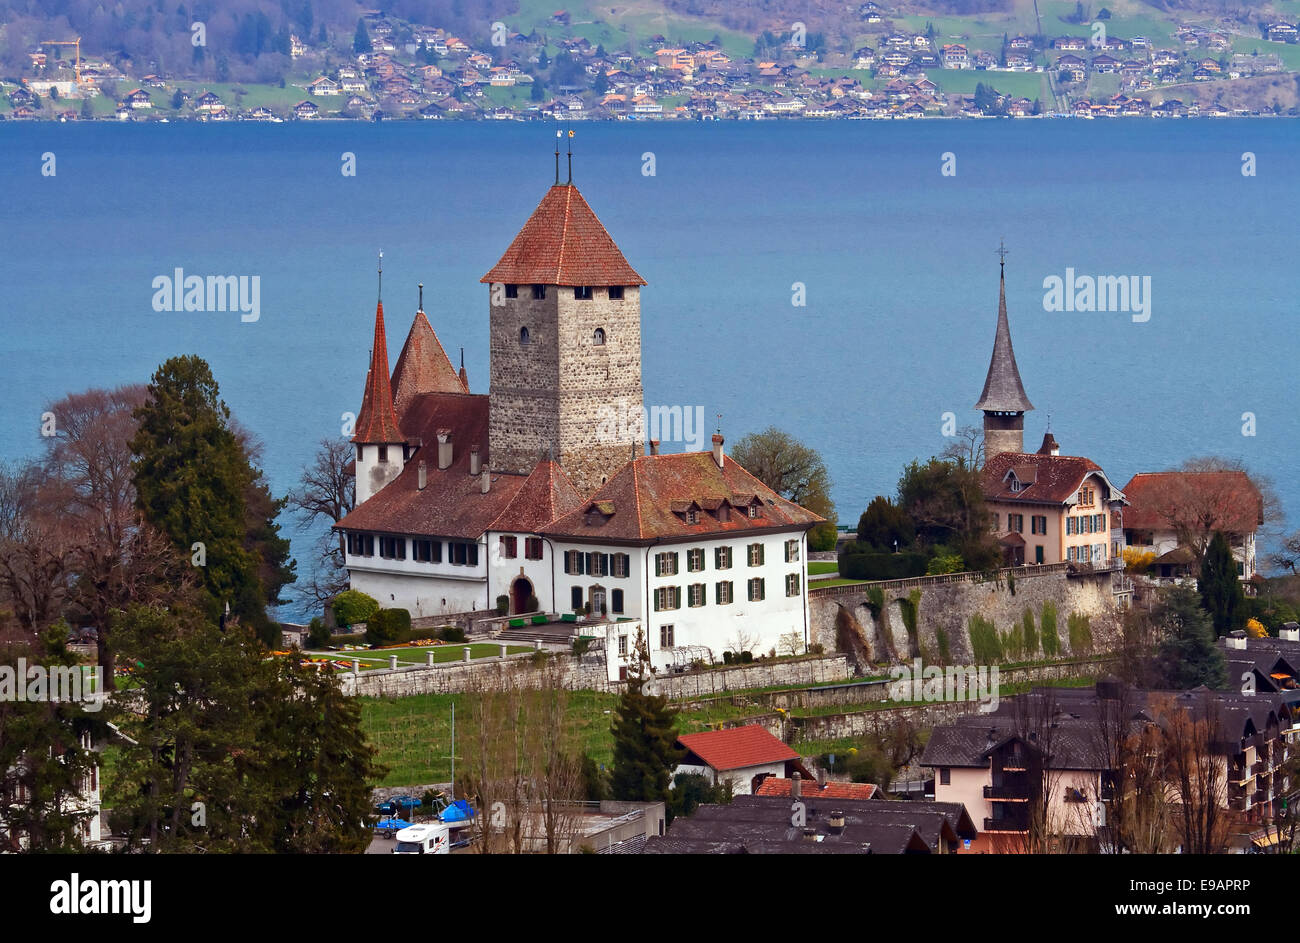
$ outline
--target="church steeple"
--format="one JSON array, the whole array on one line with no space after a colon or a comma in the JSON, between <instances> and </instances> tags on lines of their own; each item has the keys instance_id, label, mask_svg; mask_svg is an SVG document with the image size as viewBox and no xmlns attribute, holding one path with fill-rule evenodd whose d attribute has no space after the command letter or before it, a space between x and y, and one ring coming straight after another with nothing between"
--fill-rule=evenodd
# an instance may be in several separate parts
<instances>
[{"instance_id":1,"label":"church steeple","mask_svg":"<svg viewBox=\"0 0 1300 943\"><path fill-rule=\"evenodd\" d=\"M365 444L388 444L405 442L393 405L388 364L388 355L381 293L377 301L371 359L361 409L356 422L353 442ZM380 256L379 277L382 281L382 252Z\"/></svg>"},{"instance_id":2,"label":"church steeple","mask_svg":"<svg viewBox=\"0 0 1300 943\"><path fill-rule=\"evenodd\" d=\"M985 455L987 460L1002 452L1023 452L1023 413L1034 408L1026 395L1015 358L1009 327L1005 297L1005 246L999 245L1000 265L999 304L994 346L981 397L974 407L984 411Z\"/></svg>"}]
</instances>

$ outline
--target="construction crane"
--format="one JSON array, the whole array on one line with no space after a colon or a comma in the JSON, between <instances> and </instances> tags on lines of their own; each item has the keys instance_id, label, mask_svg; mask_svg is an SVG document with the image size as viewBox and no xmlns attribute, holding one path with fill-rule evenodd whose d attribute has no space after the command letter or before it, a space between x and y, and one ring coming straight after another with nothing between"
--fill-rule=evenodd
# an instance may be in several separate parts
<instances>
[{"instance_id":1,"label":"construction crane","mask_svg":"<svg viewBox=\"0 0 1300 943\"><path fill-rule=\"evenodd\" d=\"M80 71L80 55L79 51L80 37L78 37L74 40L70 41L41 41L39 45L44 46L50 45L63 46L75 46L74 72L77 86L81 87L83 84Z\"/></svg>"}]
</instances>

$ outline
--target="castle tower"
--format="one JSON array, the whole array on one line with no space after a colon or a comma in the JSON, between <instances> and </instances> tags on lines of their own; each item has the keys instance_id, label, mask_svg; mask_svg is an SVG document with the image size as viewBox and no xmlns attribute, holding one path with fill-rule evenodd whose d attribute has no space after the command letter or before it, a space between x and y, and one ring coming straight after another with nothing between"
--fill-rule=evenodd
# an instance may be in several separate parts
<instances>
[{"instance_id":1,"label":"castle tower","mask_svg":"<svg viewBox=\"0 0 1300 943\"><path fill-rule=\"evenodd\" d=\"M414 399L421 394L430 392L469 393L463 369L458 375L429 321L422 304L423 284L419 288L419 305L406 340L393 369L391 383L395 411L401 417Z\"/></svg>"},{"instance_id":2,"label":"castle tower","mask_svg":"<svg viewBox=\"0 0 1300 943\"><path fill-rule=\"evenodd\" d=\"M390 384L387 347L381 294L377 304L371 361L367 376L362 405L356 421L353 442L356 448L355 505L359 506L400 474L404 466L406 439L400 428L394 407Z\"/></svg>"},{"instance_id":3,"label":"castle tower","mask_svg":"<svg viewBox=\"0 0 1300 943\"><path fill-rule=\"evenodd\" d=\"M639 288L647 283L630 265L572 182L551 187L497 264L480 281L490 285L490 399L489 454L493 469L528 474L541 454L554 454L581 493L588 495L643 449Z\"/></svg>"},{"instance_id":4,"label":"castle tower","mask_svg":"<svg viewBox=\"0 0 1300 943\"><path fill-rule=\"evenodd\" d=\"M1028 399L1021 380L1012 345L1005 302L1005 249L1000 247L1001 263L998 317L993 351L981 398L973 407L984 411L984 453L986 462L999 453L1008 452L1023 453L1024 413L1034 408Z\"/></svg>"}]
</instances>

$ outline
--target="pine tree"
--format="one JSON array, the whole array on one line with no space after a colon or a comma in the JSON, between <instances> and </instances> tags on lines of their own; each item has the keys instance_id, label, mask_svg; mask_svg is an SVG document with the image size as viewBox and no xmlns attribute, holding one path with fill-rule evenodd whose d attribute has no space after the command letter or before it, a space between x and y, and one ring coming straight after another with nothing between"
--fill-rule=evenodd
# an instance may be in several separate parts
<instances>
[{"instance_id":1,"label":"pine tree","mask_svg":"<svg viewBox=\"0 0 1300 943\"><path fill-rule=\"evenodd\" d=\"M1183 691L1203 684L1212 689L1223 689L1227 683L1226 663L1217 646L1211 622L1193 590L1177 587L1168 591L1152 618L1165 637L1156 651L1155 675L1157 687Z\"/></svg>"},{"instance_id":2,"label":"pine tree","mask_svg":"<svg viewBox=\"0 0 1300 943\"><path fill-rule=\"evenodd\" d=\"M369 53L373 51L373 46L363 19L358 19L357 25L354 37L354 53L358 54Z\"/></svg>"},{"instance_id":3,"label":"pine tree","mask_svg":"<svg viewBox=\"0 0 1300 943\"><path fill-rule=\"evenodd\" d=\"M1215 634L1222 637L1234 629L1239 628L1245 617L1245 597L1237 576L1237 565L1227 541L1222 532L1216 531L1207 549L1201 568L1199 583L1202 607L1210 614Z\"/></svg>"},{"instance_id":4,"label":"pine tree","mask_svg":"<svg viewBox=\"0 0 1300 943\"><path fill-rule=\"evenodd\" d=\"M611 728L614 740L613 770L610 783L613 799L625 801L669 801L670 777L685 755L685 750L676 746L677 732L675 726L676 710L669 705L667 697L644 694L649 659L643 632L639 630L634 649L636 662L629 672L627 686L616 707L616 716Z\"/></svg>"}]
</instances>

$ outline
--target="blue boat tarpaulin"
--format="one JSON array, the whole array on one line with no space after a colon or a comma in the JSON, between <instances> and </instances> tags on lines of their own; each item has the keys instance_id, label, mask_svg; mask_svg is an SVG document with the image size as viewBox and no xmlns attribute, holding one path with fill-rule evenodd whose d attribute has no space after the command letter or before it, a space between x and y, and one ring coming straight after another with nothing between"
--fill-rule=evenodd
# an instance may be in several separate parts
<instances>
[{"instance_id":1,"label":"blue boat tarpaulin","mask_svg":"<svg viewBox=\"0 0 1300 943\"><path fill-rule=\"evenodd\" d=\"M473 818L476 813L466 800L462 799L450 803L439 815L440 820L445 823L467 821Z\"/></svg>"}]
</instances>

